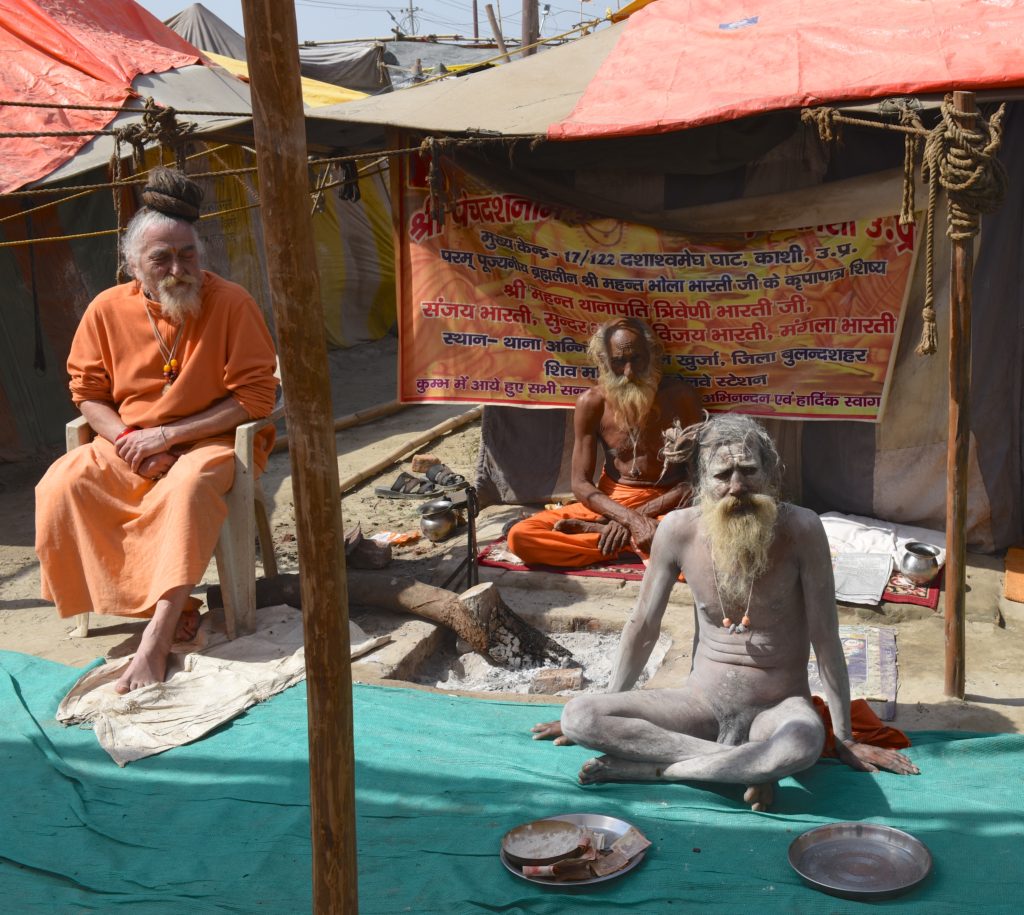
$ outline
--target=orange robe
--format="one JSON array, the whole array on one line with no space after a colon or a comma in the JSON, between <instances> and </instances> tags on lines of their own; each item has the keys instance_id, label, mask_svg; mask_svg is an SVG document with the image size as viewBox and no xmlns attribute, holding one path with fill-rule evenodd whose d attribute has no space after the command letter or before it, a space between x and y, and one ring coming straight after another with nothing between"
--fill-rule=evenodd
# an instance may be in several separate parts
<instances>
[{"instance_id":1,"label":"orange robe","mask_svg":"<svg viewBox=\"0 0 1024 915\"><path fill-rule=\"evenodd\" d=\"M62 618L88 612L148 617L159 599L171 589L199 582L210 560L227 510L223 496L232 487L234 431L177 448L179 459L162 479L153 482L135 473L117 455L113 445L101 437L59 458L36 487L36 550L41 562L42 597L55 603ZM68 365L73 402L96 401L112 404L125 424L144 428L166 424L202 412L230 395L254 418L265 417L273 410L276 386L274 345L257 304L242 287L204 271L201 314L187 322L178 346L179 376L164 395L163 358L145 311L149 307L166 342L172 341L176 329L160 317L159 306L147 301L134 281L104 291L88 306L73 340ZM275 436L272 426L257 435L254 459L262 471Z\"/></svg>"},{"instance_id":2,"label":"orange robe","mask_svg":"<svg viewBox=\"0 0 1024 915\"><path fill-rule=\"evenodd\" d=\"M600 533L571 534L554 531L553 526L561 519L575 519L587 521L602 521L604 516L589 509L582 503L576 502L559 509L541 511L515 524L509 531L507 539L508 548L526 564L547 565L566 568L579 568L613 558L603 554L598 547ZM667 487L641 487L616 483L603 472L597 485L601 492L624 507L636 510L667 491ZM644 559L649 557L645 554L641 554Z\"/></svg>"}]
</instances>

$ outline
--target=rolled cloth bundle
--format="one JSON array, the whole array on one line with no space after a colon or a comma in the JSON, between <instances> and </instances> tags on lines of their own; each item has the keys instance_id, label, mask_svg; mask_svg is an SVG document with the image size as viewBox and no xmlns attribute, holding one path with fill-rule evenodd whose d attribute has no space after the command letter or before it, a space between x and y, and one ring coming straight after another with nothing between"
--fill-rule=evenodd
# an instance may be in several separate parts
<instances>
[{"instance_id":1,"label":"rolled cloth bundle","mask_svg":"<svg viewBox=\"0 0 1024 915\"><path fill-rule=\"evenodd\" d=\"M193 223L199 219L200 207L204 194L200 186L180 172L158 166L150 172L148 183L144 188L142 194L143 203L148 207L166 215L180 218Z\"/></svg>"}]
</instances>

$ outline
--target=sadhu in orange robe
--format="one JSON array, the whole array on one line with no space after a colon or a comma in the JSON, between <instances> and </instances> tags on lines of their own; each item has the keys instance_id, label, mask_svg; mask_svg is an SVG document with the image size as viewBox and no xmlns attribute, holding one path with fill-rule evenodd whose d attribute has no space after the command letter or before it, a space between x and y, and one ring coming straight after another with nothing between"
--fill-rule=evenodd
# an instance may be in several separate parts
<instances>
[{"instance_id":1,"label":"sadhu in orange robe","mask_svg":"<svg viewBox=\"0 0 1024 915\"><path fill-rule=\"evenodd\" d=\"M172 588L198 583L207 568L227 511L224 495L233 484L233 435L232 431L182 447L178 460L161 480L151 481L133 472L101 436L56 460L36 488L36 548L41 564L42 597L55 603L62 618L88 612L149 617L157 601ZM151 312L167 345L173 341L176 328L161 317L159 306L148 301L135 281L104 291L89 305L76 332L67 365L73 402L96 401L112 404L125 424L145 428L167 424L203 411L230 395L254 418L266 417L274 407L276 386L274 346L259 307L244 288L204 271L201 314L188 319L176 352L180 374L165 394L162 355L145 310ZM269 426L256 438L255 461L261 472L273 443L274 429Z\"/></svg>"},{"instance_id":2,"label":"sadhu in orange robe","mask_svg":"<svg viewBox=\"0 0 1024 915\"><path fill-rule=\"evenodd\" d=\"M571 534L554 531L554 526L559 520L572 519L594 522L603 520L604 516L587 508L583 503L577 502L558 509L541 511L515 524L509 531L507 540L509 549L526 564L546 565L564 568L580 568L612 558L603 554L598 546L600 533ZM627 508L636 510L666 492L666 487L638 486L616 483L602 471L597 487L603 494ZM650 558L645 554L640 554L643 559Z\"/></svg>"}]
</instances>

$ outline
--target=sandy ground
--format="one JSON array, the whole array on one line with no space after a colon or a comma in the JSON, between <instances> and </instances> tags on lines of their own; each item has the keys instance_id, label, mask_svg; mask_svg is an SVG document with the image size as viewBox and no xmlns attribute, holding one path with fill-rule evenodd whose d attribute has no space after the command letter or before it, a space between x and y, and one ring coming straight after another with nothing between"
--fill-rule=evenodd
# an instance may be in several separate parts
<instances>
[{"instance_id":1,"label":"sandy ground","mask_svg":"<svg viewBox=\"0 0 1024 915\"><path fill-rule=\"evenodd\" d=\"M1002 598L1002 557L970 555L968 573L968 619L966 625L966 699L961 701L944 696L945 634L943 601L936 612L908 605L883 604L878 611L840 607L841 621L896 627L899 665L898 711L894 724L908 730L947 729L1000 732L1024 731L1024 606ZM49 462L44 460L0 467L0 647L80 667L103 654L121 655L133 649L141 623L94 617L90 637L75 638L73 622L59 619L52 607L39 600L39 572L34 553L33 486ZM530 620L557 615L569 620L600 620L601 626L616 626L627 616L637 591L636 584L546 575L498 573L493 576L510 606ZM330 354L334 414L340 417L395 398L395 341L390 335L378 342ZM343 479L366 467L404 441L468 408L461 406L412 406L388 417L339 433L337 440L339 475ZM373 489L390 484L401 467L397 464L343 496L342 509L346 530L358 522L365 533L415 531L418 526L417 501L380 499ZM273 455L263 485L275 504L272 526L281 571L297 571L289 455L283 452ZM423 540L397 549L388 573L438 583L465 553L465 538L455 537L439 545ZM674 644L653 685L667 685L686 676L692 633L692 608L687 587L679 585L665 620ZM479 445L479 421L424 447L461 474L473 476ZM479 534L482 544L495 537L504 522L521 511L518 506L494 506L482 512ZM212 565L204 582L216 581Z\"/></svg>"}]
</instances>

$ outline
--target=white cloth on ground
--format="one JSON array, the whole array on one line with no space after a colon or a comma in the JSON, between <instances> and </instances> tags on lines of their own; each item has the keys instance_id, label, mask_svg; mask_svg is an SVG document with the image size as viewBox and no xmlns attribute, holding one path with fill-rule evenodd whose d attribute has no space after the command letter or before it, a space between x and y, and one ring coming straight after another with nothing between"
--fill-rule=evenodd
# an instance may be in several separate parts
<instances>
[{"instance_id":1,"label":"white cloth on ground","mask_svg":"<svg viewBox=\"0 0 1024 915\"><path fill-rule=\"evenodd\" d=\"M86 723L93 727L100 744L119 766L194 741L254 705L305 679L302 611L284 605L257 610L257 631L229 642L221 633L195 640L200 649L170 655L165 681L120 695L113 688L132 656L109 661L84 673L61 702L56 713L57 720L66 725ZM357 657L390 640L387 636L371 638L350 621L351 657Z\"/></svg>"},{"instance_id":2,"label":"white cloth on ground","mask_svg":"<svg viewBox=\"0 0 1024 915\"><path fill-rule=\"evenodd\" d=\"M873 553L888 552L892 554L894 563L898 567L908 542L917 541L933 545L941 551L938 560L940 567L945 561L945 536L943 532L885 521L863 516L849 515L836 512L827 512L820 516L832 551L836 553L847 552Z\"/></svg>"}]
</instances>

